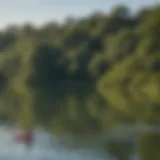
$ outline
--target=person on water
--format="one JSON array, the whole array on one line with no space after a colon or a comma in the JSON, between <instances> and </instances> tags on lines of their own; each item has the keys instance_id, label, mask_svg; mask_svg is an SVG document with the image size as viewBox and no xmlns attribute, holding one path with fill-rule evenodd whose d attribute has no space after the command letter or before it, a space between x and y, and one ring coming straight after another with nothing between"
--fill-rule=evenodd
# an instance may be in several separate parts
<instances>
[{"instance_id":1,"label":"person on water","mask_svg":"<svg viewBox=\"0 0 160 160\"><path fill-rule=\"evenodd\" d=\"M34 140L33 135L33 130L32 129L28 129L24 131L25 132L20 133L17 135L16 136L16 142L25 144L27 148L30 148L33 143Z\"/></svg>"}]
</instances>

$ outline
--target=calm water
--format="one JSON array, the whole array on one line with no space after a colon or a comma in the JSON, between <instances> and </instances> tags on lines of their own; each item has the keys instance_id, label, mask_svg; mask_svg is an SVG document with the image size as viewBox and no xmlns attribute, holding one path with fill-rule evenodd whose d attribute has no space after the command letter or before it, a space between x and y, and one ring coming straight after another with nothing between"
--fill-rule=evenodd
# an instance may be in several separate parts
<instances>
[{"instance_id":1,"label":"calm water","mask_svg":"<svg viewBox=\"0 0 160 160\"><path fill-rule=\"evenodd\" d=\"M141 157L152 153L152 158L158 160L159 153L156 147L158 147L155 140L159 141L160 133L160 126L136 125L133 126L129 125L130 126L125 125L113 128L109 135L107 133L95 136L88 136L90 137L83 136L79 137L67 136L61 136L57 137L44 131L41 129L35 129L34 133L36 138L33 146L28 152L23 144L18 144L14 141L14 137L20 128L13 126L1 125L0 130L0 160L18 160L22 159L27 160L31 159L36 160L80 160L124 160L141 160L146 159ZM143 146L147 148L141 153L140 146L144 144L149 146ZM146 141L139 140L144 138ZM149 148L154 148L153 150L149 150ZM144 151L146 150L146 154Z\"/></svg>"},{"instance_id":2,"label":"calm water","mask_svg":"<svg viewBox=\"0 0 160 160\"><path fill-rule=\"evenodd\" d=\"M15 143L14 138L16 134L21 128L17 126L4 123L0 127L0 160L51 160L153 160L160 160L160 104L159 99L150 99L141 93L135 93L131 94L119 92L117 89L110 91L103 98L94 90L92 86L86 85L62 85L62 84L51 90L47 89L47 90L31 92L23 97L23 100L15 95L11 92L6 93L0 100L3 105L10 109L5 112L20 124L25 125L34 125L35 127L34 133L36 138L33 147L27 151L24 145Z\"/></svg>"}]
</instances>

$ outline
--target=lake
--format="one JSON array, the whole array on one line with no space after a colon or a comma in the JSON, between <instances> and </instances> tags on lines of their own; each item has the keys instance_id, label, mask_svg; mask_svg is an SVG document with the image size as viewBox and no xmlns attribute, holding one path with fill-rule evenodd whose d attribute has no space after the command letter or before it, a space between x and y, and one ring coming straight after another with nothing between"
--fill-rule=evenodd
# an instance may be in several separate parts
<instances>
[{"instance_id":1,"label":"lake","mask_svg":"<svg viewBox=\"0 0 160 160\"><path fill-rule=\"evenodd\" d=\"M61 85L53 89L42 90L30 92L29 97L27 93L23 98L23 101L19 102L19 97L12 93L6 94L5 101L1 99L1 103L5 104L6 109L2 117L1 113L1 120L3 120L0 126L0 160L15 160L22 159L27 160L31 159L36 160L112 160L160 160L160 134L159 103L157 100L150 99L143 94L137 93L132 94L120 92L116 90L109 91L109 94L104 98L91 87L80 85L76 88L72 83L72 87L65 85L65 87ZM14 139L17 132L22 129L21 126L30 126L34 127L35 142L28 152L23 144L16 143ZM7 121L4 120L6 116Z\"/></svg>"},{"instance_id":2,"label":"lake","mask_svg":"<svg viewBox=\"0 0 160 160\"><path fill-rule=\"evenodd\" d=\"M112 130L111 134L98 135L94 137L90 136L89 137L81 136L83 137L65 136L55 136L51 134L46 132L42 129L35 129L34 133L36 138L33 146L28 152L25 148L24 144L19 144L15 142L14 137L20 128L16 126L6 125L1 125L0 130L0 160L9 160L27 159L40 160L44 159L49 160L92 160L106 160L106 159L110 160L114 159L121 160L121 159L126 160L141 160L141 153L139 150L139 139L145 137L149 139L143 142L151 146L143 146L146 148L151 148L157 150L156 143L153 143L152 140L155 142L155 137L159 142L160 126L148 126L144 125L128 126L124 125L122 126L116 127ZM150 151L151 155L153 151L148 150L145 154L148 155ZM155 159L159 155L155 155Z\"/></svg>"}]
</instances>

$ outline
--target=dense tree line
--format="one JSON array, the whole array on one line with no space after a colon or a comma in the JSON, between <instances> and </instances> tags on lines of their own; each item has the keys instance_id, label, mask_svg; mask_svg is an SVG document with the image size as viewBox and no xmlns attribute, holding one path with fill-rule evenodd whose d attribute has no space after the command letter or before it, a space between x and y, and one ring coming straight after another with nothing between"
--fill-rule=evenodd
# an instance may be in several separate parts
<instances>
[{"instance_id":1,"label":"dense tree line","mask_svg":"<svg viewBox=\"0 0 160 160\"><path fill-rule=\"evenodd\" d=\"M133 14L130 9L124 6L117 6L109 13L104 13L96 12L86 17L78 19L69 18L62 24L52 22L40 27L36 27L31 24L26 24L23 26L10 26L0 32L0 85L1 97L7 94L10 89L10 97L13 93L20 98L22 103L23 96L31 100L35 98L30 94L35 92L33 90L44 90L48 92L60 83L66 83L66 85L74 83L96 84L100 92L104 97L108 96L108 91L112 88L120 88L124 90L130 90L135 91L139 90L146 93L153 98L157 99L160 91L160 47L159 43L160 39L160 8L159 6L144 8ZM18 97L16 99L17 106L19 103Z\"/></svg>"},{"instance_id":2,"label":"dense tree line","mask_svg":"<svg viewBox=\"0 0 160 160\"><path fill-rule=\"evenodd\" d=\"M48 86L52 86L58 82L66 80L71 81L98 82L103 89L111 84L123 86L134 86L147 84L155 84L159 86L158 82L159 82L160 59L159 55L160 21L160 10L159 6L155 7L145 8L134 14L125 6L118 6L109 13L107 14L97 12L85 18L77 19L68 18L62 25L55 22L47 24L39 28L37 28L30 24L25 25L20 27L16 26L11 26L7 28L0 35L1 69L1 84L3 84L5 79L10 81L22 78L21 82L33 87L44 88ZM22 76L23 73L27 74Z\"/></svg>"},{"instance_id":3,"label":"dense tree line","mask_svg":"<svg viewBox=\"0 0 160 160\"><path fill-rule=\"evenodd\" d=\"M160 6L144 8L133 14L130 9L124 6L117 6L109 13L104 13L96 12L86 17L79 19L69 18L62 24L52 22L40 27L36 27L30 23L23 26L10 26L0 32L0 119L11 118L20 121L22 124L27 126L33 123L40 123L54 132L60 132L76 134L99 133L109 129L114 125L126 122L133 123L138 121L159 124L159 106L160 102L159 98L160 92ZM149 148L145 148L144 152L140 145L140 149L144 160ZM94 90L96 85L99 93ZM144 140L148 144L152 142ZM146 143L142 142L142 146Z\"/></svg>"}]
</instances>

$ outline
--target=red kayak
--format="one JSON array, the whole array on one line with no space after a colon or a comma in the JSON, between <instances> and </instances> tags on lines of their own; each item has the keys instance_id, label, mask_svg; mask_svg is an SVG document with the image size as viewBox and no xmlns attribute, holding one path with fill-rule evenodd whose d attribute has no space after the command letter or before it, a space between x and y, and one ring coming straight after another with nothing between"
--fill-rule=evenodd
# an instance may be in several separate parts
<instances>
[{"instance_id":1,"label":"red kayak","mask_svg":"<svg viewBox=\"0 0 160 160\"><path fill-rule=\"evenodd\" d=\"M15 138L17 142L22 143L31 143L33 140L33 136L31 131L26 131L28 132L21 133L17 135L16 136Z\"/></svg>"}]
</instances>

